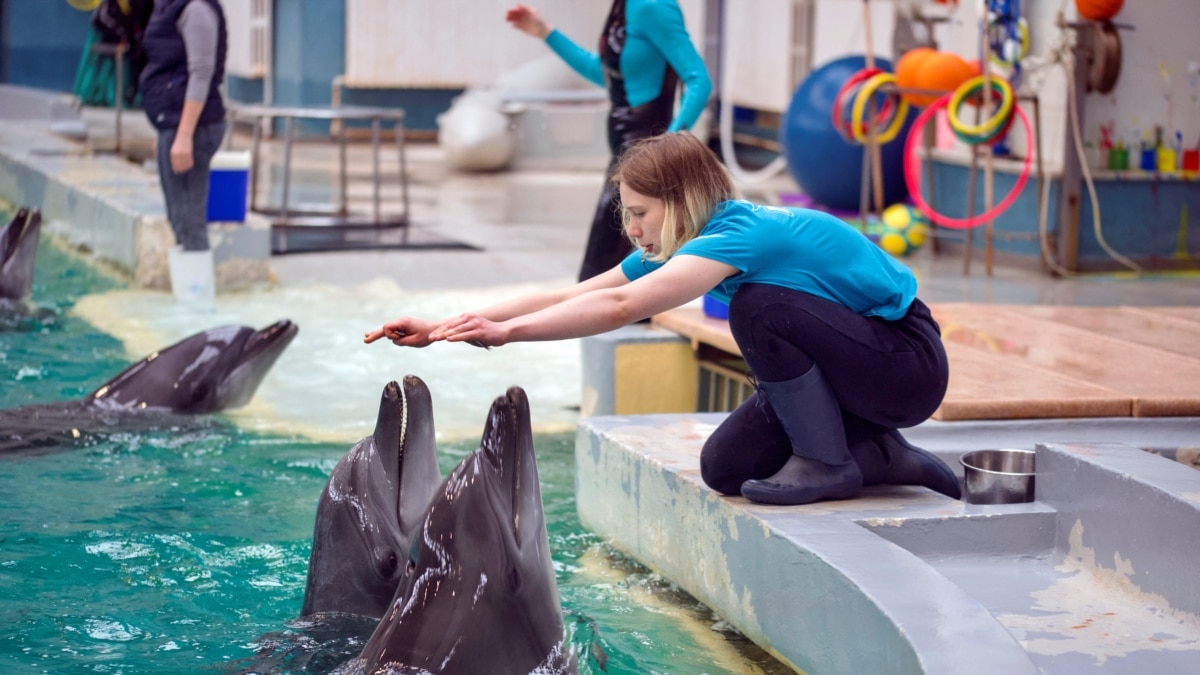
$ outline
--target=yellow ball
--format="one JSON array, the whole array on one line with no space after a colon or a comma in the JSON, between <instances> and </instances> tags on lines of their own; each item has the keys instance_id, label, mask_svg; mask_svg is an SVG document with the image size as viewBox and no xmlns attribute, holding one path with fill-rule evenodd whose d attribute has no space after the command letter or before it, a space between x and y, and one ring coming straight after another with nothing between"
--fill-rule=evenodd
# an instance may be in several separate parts
<instances>
[{"instance_id":1,"label":"yellow ball","mask_svg":"<svg viewBox=\"0 0 1200 675\"><path fill-rule=\"evenodd\" d=\"M902 204L894 204L883 211L878 234L878 245L893 256L900 257L907 256L924 245L929 236L929 221L918 209Z\"/></svg>"}]
</instances>

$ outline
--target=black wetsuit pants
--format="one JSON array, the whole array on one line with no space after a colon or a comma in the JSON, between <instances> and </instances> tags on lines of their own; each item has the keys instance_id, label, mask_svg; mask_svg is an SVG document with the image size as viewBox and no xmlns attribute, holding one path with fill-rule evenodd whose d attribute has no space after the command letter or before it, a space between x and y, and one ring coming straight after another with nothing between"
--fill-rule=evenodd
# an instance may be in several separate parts
<instances>
[{"instance_id":1,"label":"black wetsuit pants","mask_svg":"<svg viewBox=\"0 0 1200 675\"><path fill-rule=\"evenodd\" d=\"M839 403L848 444L852 445L890 430L914 426L928 419L942 402L948 382L948 364L939 329L927 306L915 298L905 316L893 322L861 315L841 305L815 296L770 285L746 284L734 296L730 305L731 332L756 380L768 382L788 381L807 372L814 363L819 366ZM768 478L781 468L792 453L792 444L768 401L756 392L726 418L705 444L701 457L701 473L708 486L725 494L738 494L744 480Z\"/></svg>"},{"instance_id":2,"label":"black wetsuit pants","mask_svg":"<svg viewBox=\"0 0 1200 675\"><path fill-rule=\"evenodd\" d=\"M613 171L623 149L637 140L664 133L670 122L671 108L663 101L674 101L664 95L658 99L637 108L614 104L608 116L608 140L612 156L606 173L604 186L595 210L579 275L580 282L608 270L620 263L633 249L633 245L624 234L618 191L611 181ZM670 70L668 80L672 92L676 79Z\"/></svg>"},{"instance_id":3,"label":"black wetsuit pants","mask_svg":"<svg viewBox=\"0 0 1200 675\"><path fill-rule=\"evenodd\" d=\"M595 210L578 278L581 282L608 270L619 264L634 248L624 234L618 193L611 181L612 172L624 148L637 140L664 133L670 125L674 112L675 95L678 85L678 75L668 66L665 70L658 95L652 100L637 106L630 105L625 88L624 77L620 70L620 57L626 37L626 0L614 0L602 35L600 57L606 80L611 106L607 121L607 139L611 155L603 189Z\"/></svg>"}]
</instances>

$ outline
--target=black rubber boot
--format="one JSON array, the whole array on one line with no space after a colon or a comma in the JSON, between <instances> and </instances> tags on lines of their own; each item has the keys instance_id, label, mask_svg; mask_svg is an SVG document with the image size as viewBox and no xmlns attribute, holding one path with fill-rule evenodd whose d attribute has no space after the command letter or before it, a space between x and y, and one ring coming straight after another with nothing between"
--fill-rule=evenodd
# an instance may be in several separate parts
<instances>
[{"instance_id":1,"label":"black rubber boot","mask_svg":"<svg viewBox=\"0 0 1200 675\"><path fill-rule=\"evenodd\" d=\"M788 505L806 504L822 500L845 499L856 496L861 489L863 480L858 466L847 448L840 409L819 368L815 364L809 371L794 379L781 382L758 382L759 389L775 411L791 441L793 454L778 472L766 479L745 481L741 488L742 495L753 502Z\"/></svg>"},{"instance_id":2,"label":"black rubber boot","mask_svg":"<svg viewBox=\"0 0 1200 675\"><path fill-rule=\"evenodd\" d=\"M941 459L929 452L908 443L897 430L852 445L848 450L861 470L864 485L886 484L891 485L913 485L925 487L955 499L961 499L961 488L957 476Z\"/></svg>"}]
</instances>

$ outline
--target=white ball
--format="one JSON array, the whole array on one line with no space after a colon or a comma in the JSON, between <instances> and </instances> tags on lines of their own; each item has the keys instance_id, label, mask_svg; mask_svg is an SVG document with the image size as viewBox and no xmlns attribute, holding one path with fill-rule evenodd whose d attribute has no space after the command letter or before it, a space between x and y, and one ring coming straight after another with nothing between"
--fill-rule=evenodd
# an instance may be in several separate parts
<instances>
[{"instance_id":1,"label":"white ball","mask_svg":"<svg viewBox=\"0 0 1200 675\"><path fill-rule=\"evenodd\" d=\"M439 144L445 152L448 163L455 169L466 171L493 171L505 168L513 158L516 144L515 133L508 117L494 108L470 102L454 105L445 113L438 117L439 132L438 137Z\"/></svg>"}]
</instances>

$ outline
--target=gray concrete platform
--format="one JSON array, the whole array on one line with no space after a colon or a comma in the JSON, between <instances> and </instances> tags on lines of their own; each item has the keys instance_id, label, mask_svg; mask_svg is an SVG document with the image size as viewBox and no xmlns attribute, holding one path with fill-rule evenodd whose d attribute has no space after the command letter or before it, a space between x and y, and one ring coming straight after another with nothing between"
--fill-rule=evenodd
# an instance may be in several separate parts
<instances>
[{"instance_id":1,"label":"gray concrete platform","mask_svg":"<svg viewBox=\"0 0 1200 675\"><path fill-rule=\"evenodd\" d=\"M113 152L117 119L113 111L72 107L70 96L0 84L0 166L0 197L17 205L38 208L43 213L45 231L127 277L137 285L149 288L170 288L166 250L174 243L156 170L130 160L134 157L153 156L154 134L141 111L125 111L120 122L123 152ZM240 223L211 223L209 227L219 290L241 288L269 281L270 231L267 219L251 213Z\"/></svg>"},{"instance_id":2,"label":"gray concrete platform","mask_svg":"<svg viewBox=\"0 0 1200 675\"><path fill-rule=\"evenodd\" d=\"M1096 420L1014 424L929 422L905 434L957 467L957 456L970 449L1035 446L1037 454L1036 502L1026 504L972 505L917 487L874 486L857 499L795 507L766 506L716 494L701 483L698 458L703 442L724 414L590 417L580 423L576 448L578 509L585 526L687 590L784 662L806 673L1192 673L1200 659L1200 578L1193 573L1200 556L1200 471L1141 449L1200 445L1200 420L1191 418L1139 421ZM1086 442L1062 442L1073 435Z\"/></svg>"}]
</instances>

